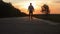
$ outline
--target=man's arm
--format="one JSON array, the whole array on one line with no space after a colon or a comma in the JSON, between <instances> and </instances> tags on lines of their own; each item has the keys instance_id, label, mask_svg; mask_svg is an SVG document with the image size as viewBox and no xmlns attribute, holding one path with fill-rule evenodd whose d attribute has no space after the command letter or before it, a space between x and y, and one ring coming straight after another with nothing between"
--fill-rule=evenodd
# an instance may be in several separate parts
<instances>
[{"instance_id":1,"label":"man's arm","mask_svg":"<svg viewBox=\"0 0 60 34\"><path fill-rule=\"evenodd\" d=\"M34 7L32 7L33 9L34 12Z\"/></svg>"}]
</instances>

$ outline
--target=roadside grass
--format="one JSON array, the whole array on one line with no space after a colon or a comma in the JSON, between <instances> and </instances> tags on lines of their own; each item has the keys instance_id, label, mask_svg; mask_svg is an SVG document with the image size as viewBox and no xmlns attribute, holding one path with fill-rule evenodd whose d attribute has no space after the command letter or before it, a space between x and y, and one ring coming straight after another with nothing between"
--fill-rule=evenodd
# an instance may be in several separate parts
<instances>
[{"instance_id":1,"label":"roadside grass","mask_svg":"<svg viewBox=\"0 0 60 34\"><path fill-rule=\"evenodd\" d=\"M37 14L33 16L40 19L49 20L55 22L60 23L60 14L51 14L47 15L43 14Z\"/></svg>"}]
</instances>

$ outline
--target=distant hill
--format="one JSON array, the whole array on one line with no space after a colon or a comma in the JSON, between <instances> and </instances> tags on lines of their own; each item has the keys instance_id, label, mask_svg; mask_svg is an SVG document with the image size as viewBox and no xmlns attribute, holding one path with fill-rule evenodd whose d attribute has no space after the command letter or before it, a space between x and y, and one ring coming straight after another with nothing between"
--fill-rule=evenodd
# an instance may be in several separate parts
<instances>
[{"instance_id":1,"label":"distant hill","mask_svg":"<svg viewBox=\"0 0 60 34\"><path fill-rule=\"evenodd\" d=\"M21 11L14 7L11 3L7 3L2 1L0 1L0 17L17 17L22 16L26 16L26 14L21 12Z\"/></svg>"}]
</instances>

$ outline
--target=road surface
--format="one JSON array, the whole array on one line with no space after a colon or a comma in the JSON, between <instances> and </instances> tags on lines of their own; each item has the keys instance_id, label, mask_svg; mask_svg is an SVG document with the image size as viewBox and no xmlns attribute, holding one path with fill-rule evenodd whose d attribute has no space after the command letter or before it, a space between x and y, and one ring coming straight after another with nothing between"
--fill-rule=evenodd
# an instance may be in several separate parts
<instances>
[{"instance_id":1,"label":"road surface","mask_svg":"<svg viewBox=\"0 0 60 34\"><path fill-rule=\"evenodd\" d=\"M60 24L49 21L44 20L42 19L38 19L33 17L33 21L32 19L30 22L28 17L14 17L10 18L0 18L0 34L60 34Z\"/></svg>"}]
</instances>

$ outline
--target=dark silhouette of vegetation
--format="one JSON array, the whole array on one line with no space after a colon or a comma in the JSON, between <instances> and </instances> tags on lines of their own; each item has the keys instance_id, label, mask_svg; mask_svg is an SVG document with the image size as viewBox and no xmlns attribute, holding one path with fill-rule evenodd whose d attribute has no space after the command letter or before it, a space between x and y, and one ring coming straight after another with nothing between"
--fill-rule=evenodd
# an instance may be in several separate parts
<instances>
[{"instance_id":1,"label":"dark silhouette of vegetation","mask_svg":"<svg viewBox=\"0 0 60 34\"><path fill-rule=\"evenodd\" d=\"M46 15L50 14L49 6L45 4L41 7L42 9L42 11L41 12L46 14Z\"/></svg>"},{"instance_id":2,"label":"dark silhouette of vegetation","mask_svg":"<svg viewBox=\"0 0 60 34\"><path fill-rule=\"evenodd\" d=\"M4 2L1 0L0 3L0 17L15 17L22 16L26 16L26 14L21 12L21 11L13 6L11 5L13 4Z\"/></svg>"},{"instance_id":3,"label":"dark silhouette of vegetation","mask_svg":"<svg viewBox=\"0 0 60 34\"><path fill-rule=\"evenodd\" d=\"M48 16L47 16L44 14L35 14L34 17L41 19L48 20L53 22L60 23L60 14L48 14Z\"/></svg>"}]
</instances>

